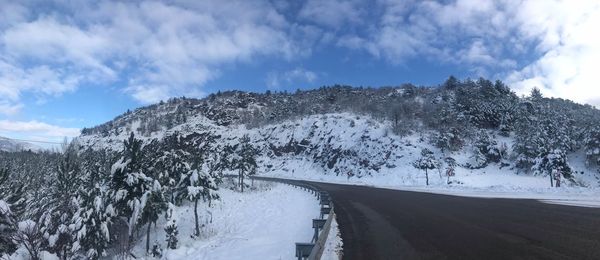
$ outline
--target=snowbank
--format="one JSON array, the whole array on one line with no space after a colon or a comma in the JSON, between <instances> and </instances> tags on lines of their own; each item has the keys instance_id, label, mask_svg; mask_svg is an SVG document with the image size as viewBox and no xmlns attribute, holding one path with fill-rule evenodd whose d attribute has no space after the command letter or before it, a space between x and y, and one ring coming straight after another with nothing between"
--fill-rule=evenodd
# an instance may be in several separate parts
<instances>
[{"instance_id":1,"label":"snowbank","mask_svg":"<svg viewBox=\"0 0 600 260\"><path fill-rule=\"evenodd\" d=\"M310 161L299 158L289 158L278 162L276 167L262 173L260 176L290 179L306 180L330 183L356 185L421 192L425 192L449 195L488 198L513 198L534 199L549 203L577 206L600 207L600 189L593 187L566 186L559 188L549 188L549 180L543 177L526 175L518 175L511 171L498 169L493 170L490 166L483 171L472 171L465 169L457 169L456 176L452 177L453 184L447 184L444 176L440 177L438 171L430 171L430 185L425 187L425 174L415 169L411 166L405 166L402 172L389 172L361 178L331 175L323 172L320 167L316 166Z\"/></svg>"},{"instance_id":2,"label":"snowbank","mask_svg":"<svg viewBox=\"0 0 600 260\"><path fill-rule=\"evenodd\" d=\"M331 225L327 239L321 259L324 260L338 260L342 259L342 245L343 245L341 237L339 230L338 224L335 218L333 218L331 224Z\"/></svg>"},{"instance_id":3,"label":"snowbank","mask_svg":"<svg viewBox=\"0 0 600 260\"><path fill-rule=\"evenodd\" d=\"M199 208L202 223L206 225L201 229L202 237L195 239L190 237L194 229L194 221L193 206L185 206L177 208L173 215L178 216L179 246L174 250L165 250L164 217L156 226L151 235L151 245L155 240L163 247L163 259L224 259L228 260L241 259L294 259L295 248L293 243L298 242L310 241L312 235L311 220L319 215L319 205L315 197L304 191L287 185L255 181L256 189L241 193L224 188L220 190L221 200L216 202L211 209L207 207ZM145 241L140 241L134 250L134 254L138 256L144 256ZM142 259L154 259L148 256Z\"/></svg>"}]
</instances>

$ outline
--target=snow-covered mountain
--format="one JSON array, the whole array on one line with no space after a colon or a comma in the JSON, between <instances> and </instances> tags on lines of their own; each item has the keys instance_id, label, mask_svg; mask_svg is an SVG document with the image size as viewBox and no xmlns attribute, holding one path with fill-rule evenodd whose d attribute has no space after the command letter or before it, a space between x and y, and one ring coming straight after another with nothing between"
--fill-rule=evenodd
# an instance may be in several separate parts
<instances>
[{"instance_id":1,"label":"snow-covered mountain","mask_svg":"<svg viewBox=\"0 0 600 260\"><path fill-rule=\"evenodd\" d=\"M0 137L0 151L11 152L27 150L37 151L42 149L38 146L27 142L18 141L3 137Z\"/></svg>"},{"instance_id":2,"label":"snow-covered mountain","mask_svg":"<svg viewBox=\"0 0 600 260\"><path fill-rule=\"evenodd\" d=\"M431 180L432 184L445 185L448 180L444 176L448 157L457 163L454 185L485 186L547 186L548 159L563 154L568 170L563 173L571 185L598 186L598 174L594 162L595 122L600 122L600 112L594 108L573 103L569 101L537 97L519 98L500 83L492 84L482 79L476 83L468 81L458 86L447 86L448 82L438 88L420 88L410 85L391 88L368 89L337 86L308 91L299 91L295 94L279 93L258 94L235 91L215 94L203 99L178 98L128 112L102 125L83 130L79 142L86 147L105 148L118 151L131 131L148 143L152 140L160 140L169 135L211 134L215 136L220 144L235 144L243 135L249 135L259 154L260 173L302 177L329 176L358 180L376 179L383 183L390 182L399 185L419 185L423 183L423 172L412 166L420 156L423 149L431 150L440 166L429 175L440 176ZM566 120L569 124L556 124L556 120Z\"/></svg>"}]
</instances>

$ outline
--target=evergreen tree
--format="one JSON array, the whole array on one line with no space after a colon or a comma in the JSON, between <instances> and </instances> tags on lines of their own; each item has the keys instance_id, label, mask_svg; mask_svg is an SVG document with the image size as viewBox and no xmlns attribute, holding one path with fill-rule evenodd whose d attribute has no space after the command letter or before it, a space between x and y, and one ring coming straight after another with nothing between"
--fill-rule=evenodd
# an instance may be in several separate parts
<instances>
[{"instance_id":1,"label":"evergreen tree","mask_svg":"<svg viewBox=\"0 0 600 260\"><path fill-rule=\"evenodd\" d=\"M129 139L124 142L124 148L121 159L111 167L111 174L110 195L118 216L127 217L131 216L133 211L132 202L141 198L145 190L141 186L145 177L141 171L141 164L142 156L141 152L142 144L140 140L136 139L132 132Z\"/></svg>"},{"instance_id":2,"label":"evergreen tree","mask_svg":"<svg viewBox=\"0 0 600 260\"><path fill-rule=\"evenodd\" d=\"M80 206L73 219L75 234L75 241L72 250L74 252L82 251L87 259L98 259L105 254L110 242L110 234L109 229L112 219L115 215L112 205L108 203L107 199L106 188L97 183L94 188L82 190L78 199Z\"/></svg>"},{"instance_id":3,"label":"evergreen tree","mask_svg":"<svg viewBox=\"0 0 600 260\"><path fill-rule=\"evenodd\" d=\"M240 187L242 193L244 189L244 178L247 176L253 175L256 173L257 167L256 159L255 159L257 151L251 143L251 139L248 135L244 135L240 140L240 142L237 146L236 152L233 160L233 164L238 171L238 182Z\"/></svg>"},{"instance_id":4,"label":"evergreen tree","mask_svg":"<svg viewBox=\"0 0 600 260\"><path fill-rule=\"evenodd\" d=\"M424 170L426 175L426 185L429 185L428 170L436 169L439 165L439 164L435 158L433 152L428 149L424 148L421 152L421 157L414 162L413 161L413 166L418 169Z\"/></svg>"},{"instance_id":5,"label":"evergreen tree","mask_svg":"<svg viewBox=\"0 0 600 260\"><path fill-rule=\"evenodd\" d=\"M586 136L584 141L584 145L586 154L586 159L588 164L594 166L600 166L600 127L596 126L591 129L592 130L587 131Z\"/></svg>"},{"instance_id":6,"label":"evergreen tree","mask_svg":"<svg viewBox=\"0 0 600 260\"><path fill-rule=\"evenodd\" d=\"M16 220L13 213L10 209L10 205L0 198L0 258L5 255L10 255L16 250L17 246L13 238L14 234L17 232L16 225Z\"/></svg>"},{"instance_id":7,"label":"evergreen tree","mask_svg":"<svg viewBox=\"0 0 600 260\"><path fill-rule=\"evenodd\" d=\"M188 147L187 145L179 133L175 133L166 137L163 142L163 145L159 148L161 152L159 153L157 161L156 159L153 167L158 173L158 179L163 187L167 196L168 201L179 206L181 202L185 197L181 184L182 180L191 169L189 161L194 157L187 150L193 149L193 147Z\"/></svg>"},{"instance_id":8,"label":"evergreen tree","mask_svg":"<svg viewBox=\"0 0 600 260\"><path fill-rule=\"evenodd\" d=\"M555 186L554 185L554 179L561 176L569 180L572 178L572 170L568 162L567 154L563 150L555 149L548 153L543 155L537 162L534 168L536 174L541 175L545 175L549 176L550 180L551 187ZM555 173L559 174L559 176L554 176Z\"/></svg>"},{"instance_id":9,"label":"evergreen tree","mask_svg":"<svg viewBox=\"0 0 600 260\"><path fill-rule=\"evenodd\" d=\"M133 240L133 231L140 225L148 224L146 250L149 251L149 236L151 224L157 220L160 213L165 207L165 202L162 193L160 183L145 175L143 171L143 156L141 150L142 146L142 142L136 139L132 132L129 139L125 141L122 158L118 162L114 164L111 170L111 200L115 207L117 216L127 220L129 240Z\"/></svg>"},{"instance_id":10,"label":"evergreen tree","mask_svg":"<svg viewBox=\"0 0 600 260\"><path fill-rule=\"evenodd\" d=\"M484 130L481 130L477 135L475 141L473 145L474 149L474 156L476 163L473 168L481 168L486 166L490 163L496 163L500 161L501 157L501 153L496 141Z\"/></svg>"},{"instance_id":11,"label":"evergreen tree","mask_svg":"<svg viewBox=\"0 0 600 260\"><path fill-rule=\"evenodd\" d=\"M150 187L142 197L142 201L140 207L142 209L142 213L139 221L142 226L145 222L147 224L146 243L146 252L150 252L150 237L151 225L156 223L160 215L163 211L167 209L167 204L162 193L162 189L160 183L154 179L152 187Z\"/></svg>"},{"instance_id":12,"label":"evergreen tree","mask_svg":"<svg viewBox=\"0 0 600 260\"><path fill-rule=\"evenodd\" d=\"M54 180L50 189L50 199L49 208L42 217L41 230L45 237L49 237L47 246L49 251L56 254L62 259L68 259L73 241L73 231L69 227L78 206L75 202L78 190L81 184L80 179L81 175L79 159L74 144L69 146L65 145L65 149L58 165Z\"/></svg>"},{"instance_id":13,"label":"evergreen tree","mask_svg":"<svg viewBox=\"0 0 600 260\"><path fill-rule=\"evenodd\" d=\"M8 169L0 166L0 259L4 255L10 255L17 249L17 245L13 238L17 230L16 226L17 222L16 214L13 212L15 199L17 203L22 200L19 198L21 194L15 194L9 193L8 183L7 183L10 174ZM8 202L13 200L13 203Z\"/></svg>"}]
</instances>

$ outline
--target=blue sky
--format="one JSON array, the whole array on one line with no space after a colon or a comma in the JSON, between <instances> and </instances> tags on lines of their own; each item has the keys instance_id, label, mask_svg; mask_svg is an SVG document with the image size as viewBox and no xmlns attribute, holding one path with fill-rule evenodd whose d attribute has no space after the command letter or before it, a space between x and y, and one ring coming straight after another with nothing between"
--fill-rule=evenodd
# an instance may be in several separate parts
<instances>
[{"instance_id":1,"label":"blue sky","mask_svg":"<svg viewBox=\"0 0 600 260\"><path fill-rule=\"evenodd\" d=\"M519 94L528 93L532 87L539 87L545 95L571 99L581 103L600 104L600 92L594 82L594 75L600 65L600 40L595 28L600 22L600 4L596 1L488 1L480 0L412 1L378 0L374 1L332 0L281 1L277 0L187 1L180 0L162 1L0 1L0 136L40 140L60 140L65 136L76 136L80 128L105 122L128 110L175 96L201 97L219 90L237 89L260 92L268 90L291 91L335 84L362 86L398 85L408 82L419 85L438 85L451 74L461 78L482 76L505 81Z\"/></svg>"}]
</instances>

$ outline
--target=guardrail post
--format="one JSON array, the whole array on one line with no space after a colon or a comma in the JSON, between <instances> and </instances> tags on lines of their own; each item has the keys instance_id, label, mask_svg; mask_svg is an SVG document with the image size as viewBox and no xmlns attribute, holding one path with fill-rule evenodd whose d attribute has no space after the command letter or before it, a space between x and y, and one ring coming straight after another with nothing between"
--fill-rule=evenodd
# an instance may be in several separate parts
<instances>
[{"instance_id":1,"label":"guardrail post","mask_svg":"<svg viewBox=\"0 0 600 260\"><path fill-rule=\"evenodd\" d=\"M331 210L331 208L330 207L326 207L322 206L320 210L320 218L322 219L324 215L327 215L325 214L329 215Z\"/></svg>"},{"instance_id":2,"label":"guardrail post","mask_svg":"<svg viewBox=\"0 0 600 260\"><path fill-rule=\"evenodd\" d=\"M322 193L320 199L320 204L324 206L325 205L329 206L330 204L330 199L328 195Z\"/></svg>"},{"instance_id":3,"label":"guardrail post","mask_svg":"<svg viewBox=\"0 0 600 260\"><path fill-rule=\"evenodd\" d=\"M311 243L296 243L296 251L295 256L296 256L298 260L302 260L308 258L310 255L312 251L315 244Z\"/></svg>"},{"instance_id":4,"label":"guardrail post","mask_svg":"<svg viewBox=\"0 0 600 260\"><path fill-rule=\"evenodd\" d=\"M312 241L315 242L318 240L319 235L319 231L322 230L326 222L326 219L313 219L313 223L314 233Z\"/></svg>"}]
</instances>

